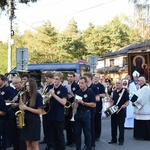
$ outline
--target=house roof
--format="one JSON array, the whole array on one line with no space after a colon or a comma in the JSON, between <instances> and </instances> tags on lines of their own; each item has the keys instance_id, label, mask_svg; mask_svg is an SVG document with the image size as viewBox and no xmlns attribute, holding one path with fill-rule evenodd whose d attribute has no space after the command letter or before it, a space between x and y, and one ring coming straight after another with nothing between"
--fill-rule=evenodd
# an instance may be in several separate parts
<instances>
[{"instance_id":1,"label":"house roof","mask_svg":"<svg viewBox=\"0 0 150 150\"><path fill-rule=\"evenodd\" d=\"M128 70L128 68L126 64L124 67L115 66L109 67L104 67L97 69L97 72L102 73L109 73L122 72L122 71L127 72Z\"/></svg>"},{"instance_id":2,"label":"house roof","mask_svg":"<svg viewBox=\"0 0 150 150\"><path fill-rule=\"evenodd\" d=\"M121 53L121 55L124 54L126 54L131 50L139 48L146 46L150 46L150 40L148 40L146 41L141 43L137 43L129 45L120 49L116 51L107 53L102 56L105 57L120 55Z\"/></svg>"}]
</instances>

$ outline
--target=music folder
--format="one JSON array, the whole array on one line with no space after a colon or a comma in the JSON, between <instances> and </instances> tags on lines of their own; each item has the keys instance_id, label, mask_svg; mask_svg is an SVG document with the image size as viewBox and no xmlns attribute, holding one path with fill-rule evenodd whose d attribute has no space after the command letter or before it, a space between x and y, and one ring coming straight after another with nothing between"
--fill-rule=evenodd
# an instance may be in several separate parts
<instances>
[{"instance_id":1,"label":"music folder","mask_svg":"<svg viewBox=\"0 0 150 150\"><path fill-rule=\"evenodd\" d=\"M131 102L135 102L138 98L138 96L134 94L131 99Z\"/></svg>"},{"instance_id":2,"label":"music folder","mask_svg":"<svg viewBox=\"0 0 150 150\"><path fill-rule=\"evenodd\" d=\"M82 97L78 95L75 95L75 100L82 100Z\"/></svg>"}]
</instances>

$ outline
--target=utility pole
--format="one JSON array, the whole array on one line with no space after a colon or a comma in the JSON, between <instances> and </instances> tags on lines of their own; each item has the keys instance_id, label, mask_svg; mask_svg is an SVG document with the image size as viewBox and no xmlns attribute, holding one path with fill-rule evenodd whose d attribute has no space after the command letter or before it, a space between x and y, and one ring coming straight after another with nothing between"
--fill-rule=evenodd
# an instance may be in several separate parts
<instances>
[{"instance_id":1,"label":"utility pole","mask_svg":"<svg viewBox=\"0 0 150 150\"><path fill-rule=\"evenodd\" d=\"M12 31L13 33L12 26L12 22L14 15L14 0L9 0L9 6L8 10L9 20L9 24L8 22L9 26L9 30L8 28L9 33L8 40L8 72L10 72L12 68L12 43L13 45L12 40L12 33L13 35Z\"/></svg>"}]
</instances>

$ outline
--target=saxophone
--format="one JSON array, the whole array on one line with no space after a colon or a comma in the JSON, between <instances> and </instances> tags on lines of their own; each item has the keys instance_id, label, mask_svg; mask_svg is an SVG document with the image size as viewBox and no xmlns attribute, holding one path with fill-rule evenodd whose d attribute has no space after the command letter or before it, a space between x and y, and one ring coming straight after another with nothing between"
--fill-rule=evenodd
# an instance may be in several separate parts
<instances>
[{"instance_id":1,"label":"saxophone","mask_svg":"<svg viewBox=\"0 0 150 150\"><path fill-rule=\"evenodd\" d=\"M24 120L24 111L20 110L15 113L15 114L18 128L22 129L25 125ZM20 104L23 103L23 94L27 91L24 91L20 93L20 103L19 101Z\"/></svg>"}]
</instances>

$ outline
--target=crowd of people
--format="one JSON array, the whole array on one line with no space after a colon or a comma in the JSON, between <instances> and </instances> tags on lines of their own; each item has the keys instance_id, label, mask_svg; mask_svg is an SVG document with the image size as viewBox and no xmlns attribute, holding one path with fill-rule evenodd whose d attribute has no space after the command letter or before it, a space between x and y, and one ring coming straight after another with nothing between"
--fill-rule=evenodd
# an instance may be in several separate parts
<instances>
[{"instance_id":1,"label":"crowd of people","mask_svg":"<svg viewBox=\"0 0 150 150\"><path fill-rule=\"evenodd\" d=\"M14 150L39 150L39 144L41 133L41 120L43 128L44 138L40 143L46 143L44 150L65 150L67 146L73 147L77 150L95 150L96 145L96 141L99 141L101 136L102 120L103 104L103 100L108 96L110 105L105 111L109 111L111 118L111 139L108 144L118 143L120 146L124 144L124 136L125 128L133 128L133 137L138 140L150 140L150 90L146 83L145 77L141 76L137 71L133 72L133 81L129 75L127 75L122 79L118 79L115 84L108 77L103 81L99 73L86 72L81 76L71 71L67 73L67 79L64 80L63 74L60 72L53 72L55 73L49 72L44 73L42 86L38 87L35 79L30 77L28 73L25 73L20 76L16 76L12 78L12 83L10 84L4 75L0 74L0 150L6 150L7 148L12 146ZM81 136L83 132L84 138L84 147L81 147L82 143ZM116 106L117 110L113 113L112 108ZM117 136L117 128L119 128L119 133ZM22 126L18 126L18 121ZM42 115L42 121L40 116L40 115Z\"/></svg>"}]
</instances>

